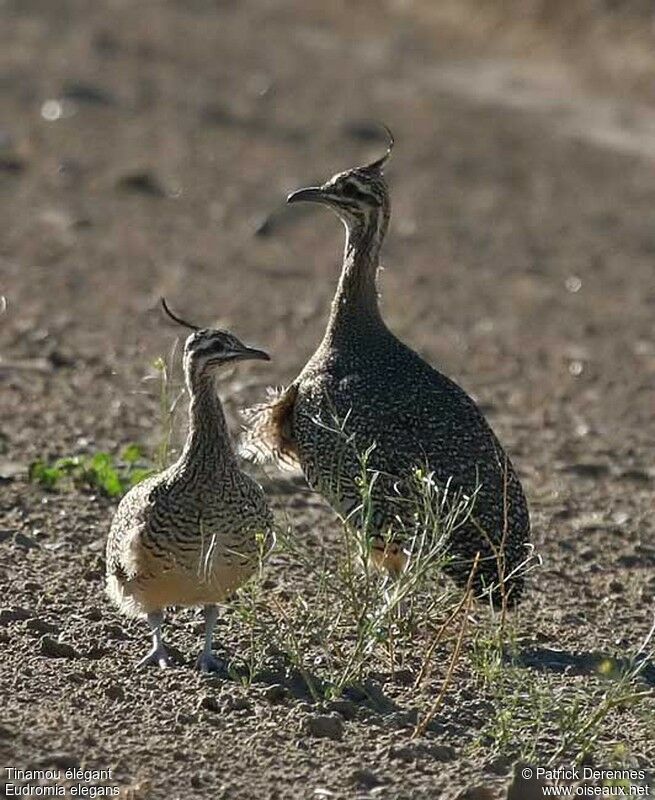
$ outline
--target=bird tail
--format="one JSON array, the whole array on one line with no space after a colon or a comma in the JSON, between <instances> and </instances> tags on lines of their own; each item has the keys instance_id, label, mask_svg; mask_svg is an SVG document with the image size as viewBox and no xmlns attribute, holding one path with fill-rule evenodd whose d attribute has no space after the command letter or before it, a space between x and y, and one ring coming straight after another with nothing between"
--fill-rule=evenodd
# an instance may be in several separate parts
<instances>
[{"instance_id":1,"label":"bird tail","mask_svg":"<svg viewBox=\"0 0 655 800\"><path fill-rule=\"evenodd\" d=\"M267 389L268 398L265 402L242 411L246 424L239 443L239 453L245 458L256 463L274 462L279 468L291 471L299 468L299 458L293 430L293 413L297 392L297 386L293 384L287 388Z\"/></svg>"}]
</instances>

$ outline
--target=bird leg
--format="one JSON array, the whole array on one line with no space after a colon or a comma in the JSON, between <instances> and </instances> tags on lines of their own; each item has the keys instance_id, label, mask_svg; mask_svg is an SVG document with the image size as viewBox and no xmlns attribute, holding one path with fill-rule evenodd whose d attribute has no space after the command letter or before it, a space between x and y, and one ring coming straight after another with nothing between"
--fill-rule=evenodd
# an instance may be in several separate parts
<instances>
[{"instance_id":1,"label":"bird leg","mask_svg":"<svg viewBox=\"0 0 655 800\"><path fill-rule=\"evenodd\" d=\"M167 667L172 666L171 659L163 644L162 637L163 611L159 610L148 614L147 619L148 624L152 632L153 645L149 653L137 663L137 668L150 665L156 665L160 667Z\"/></svg>"},{"instance_id":2,"label":"bird leg","mask_svg":"<svg viewBox=\"0 0 655 800\"><path fill-rule=\"evenodd\" d=\"M203 649L196 662L196 669L204 673L213 672L225 672L225 664L219 659L214 656L212 652L213 634L218 615L218 606L209 604L204 606L205 626L204 644Z\"/></svg>"}]
</instances>

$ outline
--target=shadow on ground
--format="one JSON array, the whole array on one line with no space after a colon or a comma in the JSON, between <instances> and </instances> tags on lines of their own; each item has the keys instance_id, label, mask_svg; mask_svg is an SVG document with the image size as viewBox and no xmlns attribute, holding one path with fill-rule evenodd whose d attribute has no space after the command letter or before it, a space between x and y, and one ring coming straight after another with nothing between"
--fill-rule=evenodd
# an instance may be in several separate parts
<instances>
[{"instance_id":1,"label":"shadow on ground","mask_svg":"<svg viewBox=\"0 0 655 800\"><path fill-rule=\"evenodd\" d=\"M516 665L544 672L568 673L570 675L597 675L614 678L618 678L627 673L633 671L639 667L639 678L650 686L655 686L655 664L649 662L640 664L632 659L618 657L600 652L585 652L577 653L547 648L536 648L522 651L518 654L511 655L511 661Z\"/></svg>"}]
</instances>

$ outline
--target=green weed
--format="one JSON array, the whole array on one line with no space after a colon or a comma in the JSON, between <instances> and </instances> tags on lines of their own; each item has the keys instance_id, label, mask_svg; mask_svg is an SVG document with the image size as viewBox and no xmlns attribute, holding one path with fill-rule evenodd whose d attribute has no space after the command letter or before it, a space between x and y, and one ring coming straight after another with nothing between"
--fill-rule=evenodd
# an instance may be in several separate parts
<instances>
[{"instance_id":1,"label":"green weed","mask_svg":"<svg viewBox=\"0 0 655 800\"><path fill-rule=\"evenodd\" d=\"M152 460L145 455L142 448L136 443L128 444L117 456L104 451L89 455L75 455L58 458L52 461L38 460L30 465L28 474L31 481L51 490L62 488L80 488L98 490L110 498L120 498L131 488L146 478L167 467L171 458L171 449L177 404L184 392L172 378L177 342L167 360L161 356L154 360L155 378L158 382L158 400L161 433Z\"/></svg>"},{"instance_id":2,"label":"green weed","mask_svg":"<svg viewBox=\"0 0 655 800\"><path fill-rule=\"evenodd\" d=\"M122 496L133 486L153 474L154 470L145 457L137 444L130 444L122 450L118 457L106 452L99 452L92 455L78 455L59 458L49 462L38 460L29 466L29 480L53 491L61 486L99 490L109 497L114 498Z\"/></svg>"},{"instance_id":3,"label":"green weed","mask_svg":"<svg viewBox=\"0 0 655 800\"><path fill-rule=\"evenodd\" d=\"M614 740L614 732L619 729L621 716L630 709L652 719L652 709L655 693L640 682L640 676L655 655L651 644L655 629L654 625L640 649L627 660L610 658L600 663L594 675L568 676L565 681L553 674L536 673L521 666L512 658L517 646L510 638L501 639L487 627L474 640L471 652L471 665L491 703L493 711L489 716L478 743L506 756L533 763L537 759L551 767L567 763L581 764L592 754L604 753L604 757L615 763L623 746Z\"/></svg>"},{"instance_id":4,"label":"green weed","mask_svg":"<svg viewBox=\"0 0 655 800\"><path fill-rule=\"evenodd\" d=\"M290 525L278 531L276 556L299 568L304 576L302 592L265 592L254 582L240 592L235 611L240 620L249 624L250 639L245 658L249 665L264 663L271 654L278 653L302 676L313 699L336 699L347 687L365 683L373 669L385 669L392 675L416 657L416 639L432 635L456 602L457 594L441 580L442 567L450 560L447 554L449 539L469 510L469 502L436 485L431 475L418 470L405 488L403 499L415 510L411 530L405 530L406 564L392 578L372 562L374 535L372 495L380 475L368 466L372 450L362 455L359 488L361 503L342 521L338 543L310 543L298 537Z\"/></svg>"},{"instance_id":5,"label":"green weed","mask_svg":"<svg viewBox=\"0 0 655 800\"><path fill-rule=\"evenodd\" d=\"M155 450L154 462L158 470L163 470L170 464L172 444L176 420L176 414L179 402L185 392L185 388L173 377L176 373L176 360L178 345L177 339L167 359L162 356L157 357L153 363L158 383L158 399L160 432L159 441Z\"/></svg>"}]
</instances>

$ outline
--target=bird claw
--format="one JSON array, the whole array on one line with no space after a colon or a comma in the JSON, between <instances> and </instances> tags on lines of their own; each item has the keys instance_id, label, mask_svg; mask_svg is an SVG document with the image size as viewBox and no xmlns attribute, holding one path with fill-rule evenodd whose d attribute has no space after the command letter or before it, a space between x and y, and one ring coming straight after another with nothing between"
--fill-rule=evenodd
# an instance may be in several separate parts
<instances>
[{"instance_id":1,"label":"bird claw","mask_svg":"<svg viewBox=\"0 0 655 800\"><path fill-rule=\"evenodd\" d=\"M217 658L211 654L205 653L204 652L197 658L195 668L202 673L218 673L227 674L227 668L225 662L222 660Z\"/></svg>"},{"instance_id":2,"label":"bird claw","mask_svg":"<svg viewBox=\"0 0 655 800\"><path fill-rule=\"evenodd\" d=\"M173 666L173 663L168 653L164 647L160 646L159 648L155 647L143 658L138 663L136 666L137 669L149 666L158 666L161 668L167 668Z\"/></svg>"}]
</instances>

